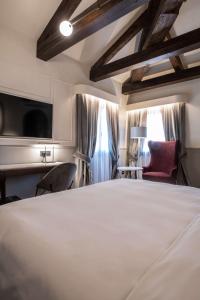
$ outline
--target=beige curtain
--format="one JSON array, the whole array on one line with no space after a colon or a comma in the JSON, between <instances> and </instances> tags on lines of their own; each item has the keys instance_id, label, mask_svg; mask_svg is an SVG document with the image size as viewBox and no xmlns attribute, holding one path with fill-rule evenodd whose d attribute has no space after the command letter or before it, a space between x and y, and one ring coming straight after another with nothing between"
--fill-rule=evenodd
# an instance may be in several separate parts
<instances>
[{"instance_id":1,"label":"beige curtain","mask_svg":"<svg viewBox=\"0 0 200 300\"><path fill-rule=\"evenodd\" d=\"M174 104L161 106L161 110L163 121L163 125L165 134L165 138L167 141L176 140L179 142L178 172L177 177L177 183L180 184L189 185L189 178L188 178L186 169L184 163L184 157L186 156L185 143L185 103L178 103Z\"/></svg>"},{"instance_id":2,"label":"beige curtain","mask_svg":"<svg viewBox=\"0 0 200 300\"><path fill-rule=\"evenodd\" d=\"M133 165L137 161L140 154L139 152L138 154L138 139L130 139L130 131L131 127L146 127L147 119L147 110L145 109L141 109L143 110L138 110L132 111L128 113L128 123L127 142L127 161L128 165ZM140 147L141 145L140 151L143 147L144 140L142 138L141 142Z\"/></svg>"},{"instance_id":3,"label":"beige curtain","mask_svg":"<svg viewBox=\"0 0 200 300\"><path fill-rule=\"evenodd\" d=\"M76 161L77 167L76 186L78 187L87 185L92 183L92 179L90 167L91 160L93 156L95 151L97 132L97 125L98 117L99 101L93 97L91 97L88 95L82 95L78 94L76 98L77 120L77 146L76 153L74 154Z\"/></svg>"},{"instance_id":4,"label":"beige curtain","mask_svg":"<svg viewBox=\"0 0 200 300\"><path fill-rule=\"evenodd\" d=\"M109 150L111 155L112 161L112 173L111 178L113 179L117 177L117 170L119 155L119 148L118 150L119 142L119 112L118 105L111 104L107 102L106 105L107 118L108 132L108 136Z\"/></svg>"}]
</instances>

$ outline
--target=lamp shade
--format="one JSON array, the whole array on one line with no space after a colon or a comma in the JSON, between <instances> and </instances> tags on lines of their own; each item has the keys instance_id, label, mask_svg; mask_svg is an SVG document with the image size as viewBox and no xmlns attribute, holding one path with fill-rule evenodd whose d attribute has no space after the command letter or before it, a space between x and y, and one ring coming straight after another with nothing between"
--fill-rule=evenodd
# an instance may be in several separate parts
<instances>
[{"instance_id":1,"label":"lamp shade","mask_svg":"<svg viewBox=\"0 0 200 300\"><path fill-rule=\"evenodd\" d=\"M142 138L146 138L147 136L147 127L131 127L130 138L133 139Z\"/></svg>"}]
</instances>

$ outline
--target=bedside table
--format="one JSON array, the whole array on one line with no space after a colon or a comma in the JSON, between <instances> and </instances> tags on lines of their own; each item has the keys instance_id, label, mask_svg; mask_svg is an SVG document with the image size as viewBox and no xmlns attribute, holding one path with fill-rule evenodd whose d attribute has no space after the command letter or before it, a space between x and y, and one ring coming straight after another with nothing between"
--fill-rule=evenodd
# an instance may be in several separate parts
<instances>
[{"instance_id":1,"label":"bedside table","mask_svg":"<svg viewBox=\"0 0 200 300\"><path fill-rule=\"evenodd\" d=\"M123 174L124 174L126 178L129 177L127 178L132 178L132 171L134 174L134 178L137 179L138 179L138 172L143 170L143 168L141 167L125 166L121 166L123 167L118 167L118 169L120 177L121 178Z\"/></svg>"}]
</instances>

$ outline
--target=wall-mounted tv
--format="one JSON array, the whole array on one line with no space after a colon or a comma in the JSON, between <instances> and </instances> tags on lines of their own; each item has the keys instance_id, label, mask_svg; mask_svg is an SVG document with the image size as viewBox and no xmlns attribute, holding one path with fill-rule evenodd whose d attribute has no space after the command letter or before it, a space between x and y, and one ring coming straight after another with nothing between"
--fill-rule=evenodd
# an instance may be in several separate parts
<instances>
[{"instance_id":1,"label":"wall-mounted tv","mask_svg":"<svg viewBox=\"0 0 200 300\"><path fill-rule=\"evenodd\" d=\"M10 137L33 138L52 138L52 127L53 109L53 105L51 104L35 101L7 94L0 93L0 137Z\"/></svg>"}]
</instances>

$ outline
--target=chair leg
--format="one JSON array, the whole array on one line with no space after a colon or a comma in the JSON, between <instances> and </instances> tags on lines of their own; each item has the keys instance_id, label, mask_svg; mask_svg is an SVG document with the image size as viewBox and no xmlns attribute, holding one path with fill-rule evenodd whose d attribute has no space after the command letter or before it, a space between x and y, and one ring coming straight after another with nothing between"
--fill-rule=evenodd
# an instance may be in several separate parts
<instances>
[{"instance_id":1,"label":"chair leg","mask_svg":"<svg viewBox=\"0 0 200 300\"><path fill-rule=\"evenodd\" d=\"M75 182L72 181L71 185L66 189L68 190L72 189L73 183Z\"/></svg>"},{"instance_id":2,"label":"chair leg","mask_svg":"<svg viewBox=\"0 0 200 300\"><path fill-rule=\"evenodd\" d=\"M35 196L39 195L38 194L38 190L39 190L37 185L36 190Z\"/></svg>"}]
</instances>

